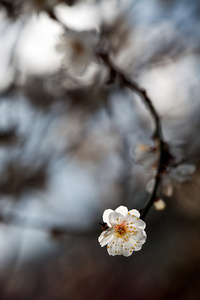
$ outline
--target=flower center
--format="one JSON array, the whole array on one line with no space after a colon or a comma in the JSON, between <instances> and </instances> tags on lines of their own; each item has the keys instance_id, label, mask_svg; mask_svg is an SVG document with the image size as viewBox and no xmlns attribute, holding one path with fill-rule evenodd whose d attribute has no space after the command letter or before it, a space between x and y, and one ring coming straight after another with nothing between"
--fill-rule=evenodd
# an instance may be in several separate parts
<instances>
[{"instance_id":1,"label":"flower center","mask_svg":"<svg viewBox=\"0 0 200 300\"><path fill-rule=\"evenodd\" d=\"M127 228L125 224L125 222L121 223L123 224L117 225L116 224L115 229L118 236L121 236L125 234L127 230Z\"/></svg>"},{"instance_id":2,"label":"flower center","mask_svg":"<svg viewBox=\"0 0 200 300\"><path fill-rule=\"evenodd\" d=\"M80 42L76 40L74 40L71 44L71 45L73 49L73 50L77 56L80 56L84 54L85 50L85 49L81 42Z\"/></svg>"}]
</instances>

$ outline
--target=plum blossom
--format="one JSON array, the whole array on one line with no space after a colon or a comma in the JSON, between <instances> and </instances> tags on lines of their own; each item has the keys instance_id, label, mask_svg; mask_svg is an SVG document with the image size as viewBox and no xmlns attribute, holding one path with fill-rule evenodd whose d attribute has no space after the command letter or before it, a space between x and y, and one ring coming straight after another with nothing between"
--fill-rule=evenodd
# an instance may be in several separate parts
<instances>
[{"instance_id":1,"label":"plum blossom","mask_svg":"<svg viewBox=\"0 0 200 300\"><path fill-rule=\"evenodd\" d=\"M157 148L158 147L145 144L140 144L136 146L133 152L134 157L134 161L138 164L142 165L145 169L153 169L155 168L157 164L158 156Z\"/></svg>"},{"instance_id":2,"label":"plum blossom","mask_svg":"<svg viewBox=\"0 0 200 300\"><path fill-rule=\"evenodd\" d=\"M108 225L108 229L102 232L98 239L99 242L102 248L107 245L108 254L113 256L118 255L123 255L127 257L131 255L133 251L137 251L141 249L146 240L146 234L144 230L146 226L145 222L140 219L140 213L135 209L128 211L127 207L123 206L119 206L115 211L108 209L104 211L103 216L103 221Z\"/></svg>"},{"instance_id":3,"label":"plum blossom","mask_svg":"<svg viewBox=\"0 0 200 300\"><path fill-rule=\"evenodd\" d=\"M181 164L177 166L169 169L166 173L162 174L160 186L158 192L159 195L163 195L169 197L173 196L173 188L184 182L192 180L191 179L191 175L195 172L196 168L196 166L192 164ZM154 177L147 183L146 190L150 193L152 192L155 181Z\"/></svg>"},{"instance_id":4,"label":"plum blossom","mask_svg":"<svg viewBox=\"0 0 200 300\"><path fill-rule=\"evenodd\" d=\"M83 31L81 32L73 30L68 30L62 35L61 39L61 43L56 46L57 51L63 53L63 63L65 67L69 69L73 72L78 74L82 74L86 69L91 62L96 62L95 49L97 46L98 41L97 34L93 31Z\"/></svg>"},{"instance_id":5,"label":"plum blossom","mask_svg":"<svg viewBox=\"0 0 200 300\"><path fill-rule=\"evenodd\" d=\"M154 170L157 168L158 156L159 158L158 151L158 146L156 142L155 145L141 144L137 145L135 148L133 152L134 157L134 161L138 164L143 166L146 170ZM176 141L178 142L171 142L169 143L163 142L163 146L162 150L164 153L164 164L166 164L166 166L171 162L175 164L180 163L180 162L183 158L183 152L181 148L184 142L180 142Z\"/></svg>"}]
</instances>

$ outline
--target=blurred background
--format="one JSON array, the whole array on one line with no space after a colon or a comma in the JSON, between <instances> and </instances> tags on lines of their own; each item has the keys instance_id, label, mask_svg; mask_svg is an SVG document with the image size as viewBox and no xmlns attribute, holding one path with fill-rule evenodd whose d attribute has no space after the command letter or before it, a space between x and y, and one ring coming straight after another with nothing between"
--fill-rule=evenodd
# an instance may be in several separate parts
<instances>
[{"instance_id":1,"label":"blurred background","mask_svg":"<svg viewBox=\"0 0 200 300\"><path fill-rule=\"evenodd\" d=\"M89 1L2 0L0 6L0 218L0 299L44 300L83 299L175 299L194 300L200 298L200 241L199 237L200 223L199 173L200 157L200 2L196 0L115 0ZM99 47L107 50L115 64L147 91L161 119L165 138L169 142L183 142L184 162L193 163L198 167L191 181L176 187L173 196L166 199L166 209L162 211L151 210L146 218L147 228L147 240L142 249L129 257L110 257L105 248L101 248L97 240L101 232L102 212L108 208L114 209L120 205L140 210L144 205L148 195L145 189L147 182L152 175L134 162L133 148L140 143L151 143L153 124L150 114L138 96L123 88L117 83L108 82L108 72L100 60L94 58L88 46L95 33L102 35ZM79 36L82 44L90 55L87 63L80 59L82 48L76 48L63 39L64 29L55 19L53 13L69 28L82 32ZM64 47L66 54L58 50Z\"/></svg>"}]
</instances>

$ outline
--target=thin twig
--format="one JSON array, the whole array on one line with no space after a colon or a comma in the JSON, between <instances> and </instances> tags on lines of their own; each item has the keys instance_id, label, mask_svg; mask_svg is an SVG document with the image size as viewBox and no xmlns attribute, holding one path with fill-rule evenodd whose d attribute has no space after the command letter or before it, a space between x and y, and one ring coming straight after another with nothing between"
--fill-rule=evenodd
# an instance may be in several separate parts
<instances>
[{"instance_id":1,"label":"thin twig","mask_svg":"<svg viewBox=\"0 0 200 300\"><path fill-rule=\"evenodd\" d=\"M156 111L153 105L151 100L147 94L146 90L140 87L137 83L133 81L129 78L117 67L113 64L107 52L99 52L98 55L104 63L110 70L110 82L113 82L117 77L121 85L130 89L139 95L143 101L150 112L152 117L154 121L155 127L153 135L154 140L157 144L158 158L158 165L156 174L155 179L155 183L154 188L148 199L146 204L141 211L141 219L144 219L154 202L156 198L157 191L160 183L160 176L162 172L163 149L163 137L161 124L159 116Z\"/></svg>"}]
</instances>

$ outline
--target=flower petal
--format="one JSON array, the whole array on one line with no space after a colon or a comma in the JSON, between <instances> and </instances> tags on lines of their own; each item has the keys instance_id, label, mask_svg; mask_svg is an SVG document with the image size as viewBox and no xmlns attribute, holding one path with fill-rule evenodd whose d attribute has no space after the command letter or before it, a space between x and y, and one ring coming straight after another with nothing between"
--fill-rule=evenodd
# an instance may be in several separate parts
<instances>
[{"instance_id":1,"label":"flower petal","mask_svg":"<svg viewBox=\"0 0 200 300\"><path fill-rule=\"evenodd\" d=\"M140 214L138 210L134 209L133 209L129 211L129 215L135 216L135 217L139 218L140 216Z\"/></svg>"},{"instance_id":2,"label":"flower petal","mask_svg":"<svg viewBox=\"0 0 200 300\"><path fill-rule=\"evenodd\" d=\"M118 249L117 242L118 238L115 237L108 245L107 248L107 250L109 254L110 255L114 256L118 254L118 252L117 247Z\"/></svg>"},{"instance_id":3,"label":"flower petal","mask_svg":"<svg viewBox=\"0 0 200 300\"><path fill-rule=\"evenodd\" d=\"M118 213L114 211L115 212L110 213L109 217L109 221L111 225L116 225L121 224L125 221L125 217L119 213Z\"/></svg>"},{"instance_id":4,"label":"flower petal","mask_svg":"<svg viewBox=\"0 0 200 300\"><path fill-rule=\"evenodd\" d=\"M181 165L180 165L176 168L178 173L183 176L188 175L190 175L194 173L196 169L196 166L192 164L183 164Z\"/></svg>"},{"instance_id":5,"label":"flower petal","mask_svg":"<svg viewBox=\"0 0 200 300\"><path fill-rule=\"evenodd\" d=\"M137 241L131 238L131 240L130 238L128 242L130 250L135 251L139 251L142 247L143 243Z\"/></svg>"},{"instance_id":6,"label":"flower petal","mask_svg":"<svg viewBox=\"0 0 200 300\"><path fill-rule=\"evenodd\" d=\"M119 237L117 245L118 247L117 246L118 255L122 255L122 244L123 240L124 239L120 238Z\"/></svg>"},{"instance_id":7,"label":"flower petal","mask_svg":"<svg viewBox=\"0 0 200 300\"><path fill-rule=\"evenodd\" d=\"M128 213L128 211L127 207L123 206L119 206L116 210L115 208L115 212L119 213L124 216L126 217Z\"/></svg>"},{"instance_id":8,"label":"flower petal","mask_svg":"<svg viewBox=\"0 0 200 300\"><path fill-rule=\"evenodd\" d=\"M98 238L99 243L101 243L101 242L105 236L105 232L107 231L103 231Z\"/></svg>"},{"instance_id":9,"label":"flower petal","mask_svg":"<svg viewBox=\"0 0 200 300\"><path fill-rule=\"evenodd\" d=\"M161 186L161 191L164 196L171 197L173 194L173 186L174 185L171 184L167 185Z\"/></svg>"},{"instance_id":10,"label":"flower petal","mask_svg":"<svg viewBox=\"0 0 200 300\"><path fill-rule=\"evenodd\" d=\"M109 222L109 216L111 212L112 214L113 210L111 209L106 209L103 214L103 222L107 223L107 225L111 227L110 223Z\"/></svg>"},{"instance_id":11,"label":"flower petal","mask_svg":"<svg viewBox=\"0 0 200 300\"><path fill-rule=\"evenodd\" d=\"M101 234L98 239L99 243L100 243L101 247L103 247L108 243L114 238L114 233L115 233L114 229L109 229L105 231L101 233Z\"/></svg>"},{"instance_id":12,"label":"flower petal","mask_svg":"<svg viewBox=\"0 0 200 300\"><path fill-rule=\"evenodd\" d=\"M134 251L138 251L141 250L142 246L143 245L138 245L140 246L134 246Z\"/></svg>"},{"instance_id":13,"label":"flower petal","mask_svg":"<svg viewBox=\"0 0 200 300\"><path fill-rule=\"evenodd\" d=\"M135 216L133 217L132 215L128 215L128 217L126 219L127 225L130 226L135 226L135 223L139 220L137 219L140 219Z\"/></svg>"},{"instance_id":14,"label":"flower petal","mask_svg":"<svg viewBox=\"0 0 200 300\"><path fill-rule=\"evenodd\" d=\"M146 191L151 194L153 191L154 186L155 182L155 180L153 177L151 180L150 178L150 182L149 180L146 186Z\"/></svg>"},{"instance_id":15,"label":"flower petal","mask_svg":"<svg viewBox=\"0 0 200 300\"><path fill-rule=\"evenodd\" d=\"M127 257L131 255L133 253L133 249L131 249L131 248L127 242L126 241L123 245L122 250L122 254Z\"/></svg>"},{"instance_id":16,"label":"flower petal","mask_svg":"<svg viewBox=\"0 0 200 300\"><path fill-rule=\"evenodd\" d=\"M135 225L141 229L145 229L146 225L146 224L143 220L139 219L139 221L138 219Z\"/></svg>"},{"instance_id":17,"label":"flower petal","mask_svg":"<svg viewBox=\"0 0 200 300\"><path fill-rule=\"evenodd\" d=\"M135 239L140 242L144 243L146 240L146 238L147 236L145 231L139 228L137 228L137 233L135 235Z\"/></svg>"}]
</instances>

